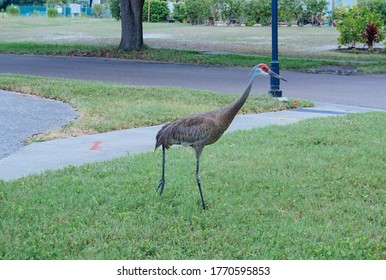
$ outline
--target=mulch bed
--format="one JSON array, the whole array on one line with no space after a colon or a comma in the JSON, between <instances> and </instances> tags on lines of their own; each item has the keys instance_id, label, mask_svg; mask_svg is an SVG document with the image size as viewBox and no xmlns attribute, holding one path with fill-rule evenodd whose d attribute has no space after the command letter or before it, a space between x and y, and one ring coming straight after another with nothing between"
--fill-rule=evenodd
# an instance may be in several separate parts
<instances>
[{"instance_id":1,"label":"mulch bed","mask_svg":"<svg viewBox=\"0 0 386 280\"><path fill-rule=\"evenodd\" d=\"M370 49L366 48L342 48L338 49L335 49L334 51L343 53L360 54L369 54L382 55L386 55L386 48L374 48Z\"/></svg>"}]
</instances>

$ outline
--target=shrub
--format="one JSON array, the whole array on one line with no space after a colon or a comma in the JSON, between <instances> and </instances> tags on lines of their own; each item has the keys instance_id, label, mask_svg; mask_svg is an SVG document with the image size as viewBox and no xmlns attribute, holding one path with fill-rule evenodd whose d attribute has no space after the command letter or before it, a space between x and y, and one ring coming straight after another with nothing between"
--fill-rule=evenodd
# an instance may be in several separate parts
<instances>
[{"instance_id":1,"label":"shrub","mask_svg":"<svg viewBox=\"0 0 386 280\"><path fill-rule=\"evenodd\" d=\"M370 10L375 12L381 15L382 19L384 25L386 25L386 1L384 0L358 0L358 6L361 7L365 7L367 6Z\"/></svg>"},{"instance_id":2,"label":"shrub","mask_svg":"<svg viewBox=\"0 0 386 280\"><path fill-rule=\"evenodd\" d=\"M6 13L11 16L18 16L20 12L20 10L17 6L11 5L10 5L6 7Z\"/></svg>"},{"instance_id":3,"label":"shrub","mask_svg":"<svg viewBox=\"0 0 386 280\"><path fill-rule=\"evenodd\" d=\"M348 15L349 11L348 7L342 6L338 6L340 7L335 7L331 16L331 19L335 21L336 24L341 24L341 23L346 16Z\"/></svg>"},{"instance_id":4,"label":"shrub","mask_svg":"<svg viewBox=\"0 0 386 280\"><path fill-rule=\"evenodd\" d=\"M369 48L373 48L373 45L377 40L380 36L380 35L378 32L378 27L372 22L367 24L365 30L362 34L363 37L365 41L365 43Z\"/></svg>"},{"instance_id":5,"label":"shrub","mask_svg":"<svg viewBox=\"0 0 386 280\"><path fill-rule=\"evenodd\" d=\"M339 47L345 45L350 48L355 47L356 43L360 42L362 38L361 35L365 25L365 18L361 14L360 9L356 6L351 8L347 8L347 13L341 13L342 18L338 20L337 30L340 32L340 36L338 38Z\"/></svg>"},{"instance_id":6,"label":"shrub","mask_svg":"<svg viewBox=\"0 0 386 280\"><path fill-rule=\"evenodd\" d=\"M49 8L47 11L47 16L50 18L54 18L58 17L58 10L55 8Z\"/></svg>"},{"instance_id":7,"label":"shrub","mask_svg":"<svg viewBox=\"0 0 386 280\"><path fill-rule=\"evenodd\" d=\"M151 10L150 21L152 22L156 22L165 21L170 12L166 2L158 0L151 0L151 7L150 12ZM119 0L111 0L110 5L111 14L117 21L121 20L121 12L120 7ZM143 22L148 20L148 6L147 1L146 1L143 7L143 11L142 18Z\"/></svg>"},{"instance_id":8,"label":"shrub","mask_svg":"<svg viewBox=\"0 0 386 280\"><path fill-rule=\"evenodd\" d=\"M249 26L254 26L256 23L256 21L252 20L246 20L245 23L246 26L251 27Z\"/></svg>"},{"instance_id":9,"label":"shrub","mask_svg":"<svg viewBox=\"0 0 386 280\"><path fill-rule=\"evenodd\" d=\"M182 22L188 17L187 14L186 6L184 2L179 2L174 4L173 18L178 21L181 22Z\"/></svg>"},{"instance_id":10,"label":"shrub","mask_svg":"<svg viewBox=\"0 0 386 280\"><path fill-rule=\"evenodd\" d=\"M153 22L157 22L166 21L167 17L168 16L170 12L168 6L167 7L167 2L158 0L151 0L150 2L151 6L150 13L150 21ZM146 3L143 8L143 13L142 20L147 22L148 18L148 4Z\"/></svg>"},{"instance_id":11,"label":"shrub","mask_svg":"<svg viewBox=\"0 0 386 280\"><path fill-rule=\"evenodd\" d=\"M210 9L210 0L185 0L185 2L187 13L189 20L192 25L201 24L205 23L205 21L209 18L211 14Z\"/></svg>"},{"instance_id":12,"label":"shrub","mask_svg":"<svg viewBox=\"0 0 386 280\"><path fill-rule=\"evenodd\" d=\"M102 18L103 10L103 6L100 4L96 4L94 5L93 5L92 9L92 13L96 16L94 17L101 18Z\"/></svg>"},{"instance_id":13,"label":"shrub","mask_svg":"<svg viewBox=\"0 0 386 280\"><path fill-rule=\"evenodd\" d=\"M118 21L121 19L121 14L119 0L111 0L110 7L111 13L114 18Z\"/></svg>"},{"instance_id":14,"label":"shrub","mask_svg":"<svg viewBox=\"0 0 386 280\"><path fill-rule=\"evenodd\" d=\"M383 32L383 23L381 15L371 11L366 7L362 7L354 6L344 11L340 11L340 15L341 19L338 20L337 29L340 33L340 36L338 37L339 47L344 45L351 48L355 47L357 43L362 43L366 44L366 37L364 34L367 24L372 23L378 28L376 38L374 38L373 42L380 42L384 39Z\"/></svg>"}]
</instances>

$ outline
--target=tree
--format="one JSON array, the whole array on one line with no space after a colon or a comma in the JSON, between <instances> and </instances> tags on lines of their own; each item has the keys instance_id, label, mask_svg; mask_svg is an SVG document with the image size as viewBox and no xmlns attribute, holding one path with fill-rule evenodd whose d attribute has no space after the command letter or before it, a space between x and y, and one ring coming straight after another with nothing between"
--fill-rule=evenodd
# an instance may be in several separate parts
<instances>
[{"instance_id":1,"label":"tree","mask_svg":"<svg viewBox=\"0 0 386 280\"><path fill-rule=\"evenodd\" d=\"M5 9L6 7L7 6L12 4L18 6L23 6L40 5L44 5L46 2L46 0L0 0L0 9L3 8Z\"/></svg>"},{"instance_id":2,"label":"tree","mask_svg":"<svg viewBox=\"0 0 386 280\"><path fill-rule=\"evenodd\" d=\"M173 18L176 20L180 22L182 22L187 19L187 13L186 6L184 2L178 2L174 4Z\"/></svg>"},{"instance_id":3,"label":"tree","mask_svg":"<svg viewBox=\"0 0 386 280\"><path fill-rule=\"evenodd\" d=\"M309 14L311 17L311 19L312 25L319 24L319 18L324 14L326 9L327 9L327 1L325 0L305 0L306 10Z\"/></svg>"},{"instance_id":4,"label":"tree","mask_svg":"<svg viewBox=\"0 0 386 280\"><path fill-rule=\"evenodd\" d=\"M110 3L110 10L112 14L112 17L116 19L117 21L121 20L121 16L120 5L120 0L111 0Z\"/></svg>"},{"instance_id":5,"label":"tree","mask_svg":"<svg viewBox=\"0 0 386 280\"><path fill-rule=\"evenodd\" d=\"M243 16L243 12L245 1L241 0L212 0L212 10L214 15L217 20L224 20L239 19Z\"/></svg>"},{"instance_id":6,"label":"tree","mask_svg":"<svg viewBox=\"0 0 386 280\"><path fill-rule=\"evenodd\" d=\"M102 18L103 16L103 6L100 4L96 4L94 5L93 5L92 9L92 13L98 18Z\"/></svg>"},{"instance_id":7,"label":"tree","mask_svg":"<svg viewBox=\"0 0 386 280\"><path fill-rule=\"evenodd\" d=\"M211 14L210 7L210 0L185 0L185 3L187 12L190 22L192 25L201 24L205 22L205 20L207 20Z\"/></svg>"},{"instance_id":8,"label":"tree","mask_svg":"<svg viewBox=\"0 0 386 280\"><path fill-rule=\"evenodd\" d=\"M244 14L246 18L246 21L251 21L259 23L263 25L269 25L271 22L272 9L271 8L271 0L251 0L247 2L246 1Z\"/></svg>"},{"instance_id":9,"label":"tree","mask_svg":"<svg viewBox=\"0 0 386 280\"><path fill-rule=\"evenodd\" d=\"M143 10L144 0L120 0L121 20L121 40L119 48L122 50L127 51L139 50L143 45L143 35L142 16Z\"/></svg>"},{"instance_id":10,"label":"tree","mask_svg":"<svg viewBox=\"0 0 386 280\"><path fill-rule=\"evenodd\" d=\"M296 18L296 20L299 20L303 13L303 1L301 0L280 0L279 3L279 12L280 20L287 22L287 26L291 26L292 22L293 19Z\"/></svg>"}]
</instances>

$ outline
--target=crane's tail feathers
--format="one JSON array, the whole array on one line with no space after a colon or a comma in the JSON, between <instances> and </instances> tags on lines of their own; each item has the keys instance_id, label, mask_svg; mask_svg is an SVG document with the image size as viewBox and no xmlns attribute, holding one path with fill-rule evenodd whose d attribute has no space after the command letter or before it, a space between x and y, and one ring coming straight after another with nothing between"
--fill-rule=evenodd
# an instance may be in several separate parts
<instances>
[{"instance_id":1,"label":"crane's tail feathers","mask_svg":"<svg viewBox=\"0 0 386 280\"><path fill-rule=\"evenodd\" d=\"M169 126L170 128L170 123L165 125L161 128L161 130L157 133L156 137L156 141L155 150L162 145L165 149L169 149L171 145L169 142L170 138L170 131Z\"/></svg>"}]
</instances>

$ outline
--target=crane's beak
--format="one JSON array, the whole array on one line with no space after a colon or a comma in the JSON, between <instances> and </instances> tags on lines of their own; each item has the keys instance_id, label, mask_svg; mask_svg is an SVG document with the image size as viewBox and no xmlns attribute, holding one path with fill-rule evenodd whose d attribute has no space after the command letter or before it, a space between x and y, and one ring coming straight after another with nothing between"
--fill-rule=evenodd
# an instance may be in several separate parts
<instances>
[{"instance_id":1,"label":"crane's beak","mask_svg":"<svg viewBox=\"0 0 386 280\"><path fill-rule=\"evenodd\" d=\"M269 69L268 72L269 75L278 79L282 80L286 82L288 82L286 79L272 71L273 70Z\"/></svg>"}]
</instances>

